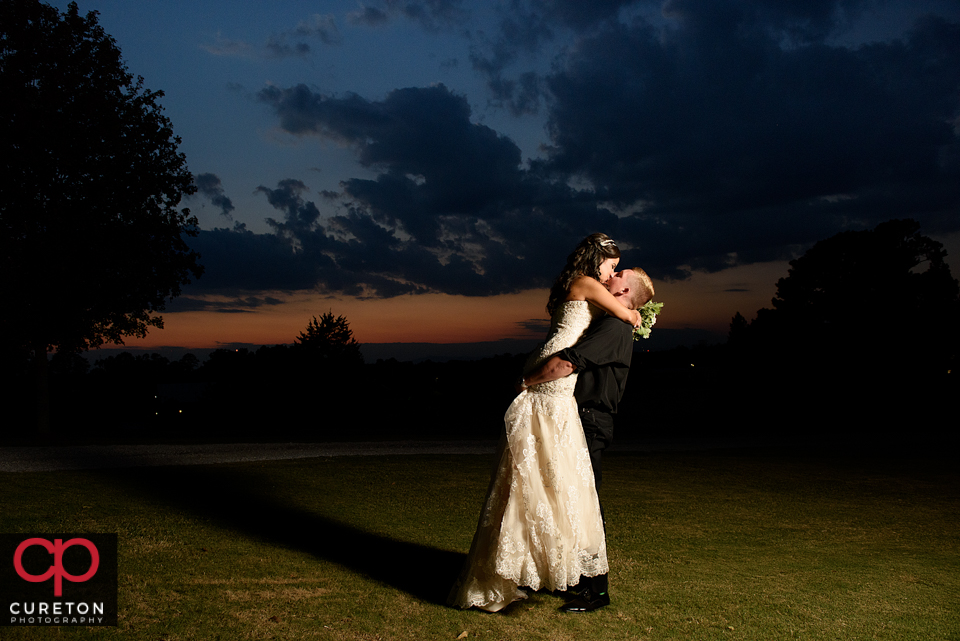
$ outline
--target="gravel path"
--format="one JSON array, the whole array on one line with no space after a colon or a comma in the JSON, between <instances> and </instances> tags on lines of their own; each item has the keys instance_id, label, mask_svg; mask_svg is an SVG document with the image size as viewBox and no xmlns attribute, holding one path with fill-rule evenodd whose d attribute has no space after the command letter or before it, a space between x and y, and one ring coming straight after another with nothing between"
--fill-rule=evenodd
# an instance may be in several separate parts
<instances>
[{"instance_id":1,"label":"gravel path","mask_svg":"<svg viewBox=\"0 0 960 641\"><path fill-rule=\"evenodd\" d=\"M497 443L493 441L388 441L390 442L292 443L157 445L109 445L22 447L0 447L0 472L14 473L65 470L151 466L209 464L342 456L401 455L420 454L489 454L495 451ZM615 442L612 451L654 451L693 450L783 445L784 443L760 443L755 440L729 439L698 439L652 442Z\"/></svg>"},{"instance_id":2,"label":"gravel path","mask_svg":"<svg viewBox=\"0 0 960 641\"><path fill-rule=\"evenodd\" d=\"M0 472L30 472L60 470L176 465L210 464L341 456L425 454L484 454L494 451L496 444L491 442L405 442L348 443L294 443L155 445L109 445L30 447L0 447Z\"/></svg>"}]
</instances>

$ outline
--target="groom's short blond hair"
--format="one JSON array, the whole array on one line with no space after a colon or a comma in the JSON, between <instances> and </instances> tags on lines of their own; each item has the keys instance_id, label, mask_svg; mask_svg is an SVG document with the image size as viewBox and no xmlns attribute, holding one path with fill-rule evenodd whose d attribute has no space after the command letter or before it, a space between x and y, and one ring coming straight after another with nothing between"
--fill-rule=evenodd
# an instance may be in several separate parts
<instances>
[{"instance_id":1,"label":"groom's short blond hair","mask_svg":"<svg viewBox=\"0 0 960 641\"><path fill-rule=\"evenodd\" d=\"M635 281L633 286L628 294L631 309L639 309L654 296L655 292L652 280L644 270L638 267L635 267L630 270L636 278L630 279Z\"/></svg>"}]
</instances>

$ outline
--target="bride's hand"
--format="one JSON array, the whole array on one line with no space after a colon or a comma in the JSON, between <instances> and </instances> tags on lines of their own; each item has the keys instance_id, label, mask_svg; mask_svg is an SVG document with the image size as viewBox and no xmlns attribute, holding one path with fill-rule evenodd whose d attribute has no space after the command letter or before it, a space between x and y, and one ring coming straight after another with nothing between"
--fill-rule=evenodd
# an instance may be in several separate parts
<instances>
[{"instance_id":1,"label":"bride's hand","mask_svg":"<svg viewBox=\"0 0 960 641\"><path fill-rule=\"evenodd\" d=\"M642 317L640 313L636 310L630 310L632 318L632 323L633 327L639 327L642 322Z\"/></svg>"},{"instance_id":2,"label":"bride's hand","mask_svg":"<svg viewBox=\"0 0 960 641\"><path fill-rule=\"evenodd\" d=\"M524 377L520 377L515 383L514 388L515 394L519 395L521 393L530 387L527 385Z\"/></svg>"}]
</instances>

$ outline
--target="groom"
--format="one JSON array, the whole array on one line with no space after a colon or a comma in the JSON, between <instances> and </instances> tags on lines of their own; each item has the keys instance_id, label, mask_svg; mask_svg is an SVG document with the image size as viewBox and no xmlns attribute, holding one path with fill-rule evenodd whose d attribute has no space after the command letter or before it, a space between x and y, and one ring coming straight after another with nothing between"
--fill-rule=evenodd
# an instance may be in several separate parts
<instances>
[{"instance_id":1,"label":"groom","mask_svg":"<svg viewBox=\"0 0 960 641\"><path fill-rule=\"evenodd\" d=\"M606 315L594 321L577 344L559 352L521 380L523 385L530 386L564 377L574 372L579 372L575 392L598 491L602 481L601 454L613 439L613 417L624 392L633 350L632 327L612 316ZM616 272L605 284L618 301L629 309L638 309L654 296L653 282L640 267ZM584 612L598 609L610 603L607 587L607 574L594 577L582 577L578 585L569 590L577 596L560 608L568 612Z\"/></svg>"}]
</instances>

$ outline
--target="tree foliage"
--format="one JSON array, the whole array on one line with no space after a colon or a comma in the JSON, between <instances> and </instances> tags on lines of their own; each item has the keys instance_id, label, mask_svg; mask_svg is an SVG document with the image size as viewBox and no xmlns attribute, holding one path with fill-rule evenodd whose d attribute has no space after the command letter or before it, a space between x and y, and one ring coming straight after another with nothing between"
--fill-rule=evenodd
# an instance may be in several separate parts
<instances>
[{"instance_id":1,"label":"tree foliage","mask_svg":"<svg viewBox=\"0 0 960 641\"><path fill-rule=\"evenodd\" d=\"M779 280L772 309L761 309L747 332L735 317L731 327L731 339L737 324L738 340L746 337L776 356L835 361L844 360L862 365L919 365L945 367L955 356L960 287L951 274L942 244L920 234L920 224L912 220L890 220L872 230L843 232L816 244L800 258L791 261L788 276Z\"/></svg>"},{"instance_id":2,"label":"tree foliage","mask_svg":"<svg viewBox=\"0 0 960 641\"><path fill-rule=\"evenodd\" d=\"M363 364L363 358L360 350L361 344L355 340L346 318L342 315L334 317L331 311L323 314L318 319L315 315L306 328L295 340L295 347L312 355L312 357L329 363L344 366Z\"/></svg>"},{"instance_id":3,"label":"tree foliage","mask_svg":"<svg viewBox=\"0 0 960 641\"><path fill-rule=\"evenodd\" d=\"M48 350L78 351L108 343L122 343L125 336L143 337L150 327L161 327L165 300L180 293L180 287L201 274L197 254L188 248L182 235L196 235L197 220L185 209L177 209L182 197L196 190L170 123L158 101L164 93L143 88L143 78L134 78L123 62L117 44L98 24L96 11L81 17L75 2L64 13L34 0L0 0L0 138L3 148L0 184L0 258L3 262L0 295L6 303L2 323L3 338L21 349L44 355Z\"/></svg>"}]
</instances>

